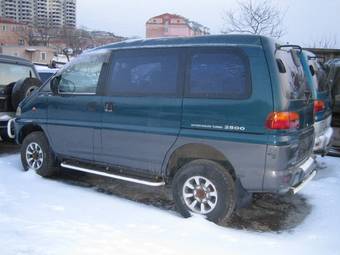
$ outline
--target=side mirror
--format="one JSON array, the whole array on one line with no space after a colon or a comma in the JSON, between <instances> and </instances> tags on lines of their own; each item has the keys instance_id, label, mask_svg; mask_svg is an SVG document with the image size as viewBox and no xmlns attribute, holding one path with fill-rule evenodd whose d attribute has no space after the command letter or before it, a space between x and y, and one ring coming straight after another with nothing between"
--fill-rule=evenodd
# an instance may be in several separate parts
<instances>
[{"instance_id":1,"label":"side mirror","mask_svg":"<svg viewBox=\"0 0 340 255\"><path fill-rule=\"evenodd\" d=\"M54 95L58 95L59 92L59 88L60 76L56 76L52 78L50 82L50 86L51 90Z\"/></svg>"}]
</instances>

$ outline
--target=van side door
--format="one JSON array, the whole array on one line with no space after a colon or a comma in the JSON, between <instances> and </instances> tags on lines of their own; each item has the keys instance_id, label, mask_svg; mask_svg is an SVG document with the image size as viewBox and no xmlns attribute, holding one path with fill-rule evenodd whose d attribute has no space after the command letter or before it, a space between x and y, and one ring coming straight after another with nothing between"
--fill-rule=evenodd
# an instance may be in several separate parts
<instances>
[{"instance_id":1,"label":"van side door","mask_svg":"<svg viewBox=\"0 0 340 255\"><path fill-rule=\"evenodd\" d=\"M113 53L109 76L102 107L103 111L101 136L102 140L102 150L96 156L96 161L116 166L120 166L135 170L137 174L143 173L149 175L160 175L161 167L166 154L176 140L180 130L182 107L182 97L181 84L183 80L183 68L180 68L183 54L181 49L149 49L118 50Z\"/></svg>"},{"instance_id":2,"label":"van side door","mask_svg":"<svg viewBox=\"0 0 340 255\"><path fill-rule=\"evenodd\" d=\"M110 56L110 52L106 51L97 51L79 56L61 71L57 76L60 80L58 86L58 95L51 95L48 99L48 133L53 151L66 157L89 161L93 161L93 153L95 129L99 129L101 124L101 112L98 110L101 102L100 88L103 78L103 67L109 60Z\"/></svg>"}]
</instances>

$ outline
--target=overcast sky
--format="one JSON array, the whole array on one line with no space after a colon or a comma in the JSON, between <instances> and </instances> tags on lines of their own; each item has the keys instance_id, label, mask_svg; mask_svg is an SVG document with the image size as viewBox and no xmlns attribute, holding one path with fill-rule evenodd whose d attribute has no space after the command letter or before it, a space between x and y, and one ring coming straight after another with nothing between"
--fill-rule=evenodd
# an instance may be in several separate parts
<instances>
[{"instance_id":1,"label":"overcast sky","mask_svg":"<svg viewBox=\"0 0 340 255\"><path fill-rule=\"evenodd\" d=\"M223 28L223 13L230 8L233 9L237 6L237 0L122 0L118 1L114 0L77 0L78 10L78 26L84 26L88 28L109 31L122 36L130 37L134 36L145 37L145 23L149 18L166 12L179 14L204 25L211 29L211 33L216 34L220 33ZM322 41L325 38L332 41L336 40L337 44L336 47L340 48L340 0L284 0L286 1L272 0L276 5L286 13L284 21L284 26L287 33L280 39L284 42L296 43L305 46L312 46L314 42Z\"/></svg>"}]
</instances>

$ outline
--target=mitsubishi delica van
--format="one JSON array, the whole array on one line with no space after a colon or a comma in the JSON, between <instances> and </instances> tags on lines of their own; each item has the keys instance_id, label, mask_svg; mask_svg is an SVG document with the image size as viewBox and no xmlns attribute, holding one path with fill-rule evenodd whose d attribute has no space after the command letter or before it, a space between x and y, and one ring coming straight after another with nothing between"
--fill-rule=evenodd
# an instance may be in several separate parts
<instances>
[{"instance_id":1,"label":"mitsubishi delica van","mask_svg":"<svg viewBox=\"0 0 340 255\"><path fill-rule=\"evenodd\" d=\"M225 35L188 38L176 38L139 40L116 43L90 51L79 56L60 71L33 96L23 101L18 109L15 122L16 141L22 145L21 156L24 170L34 169L42 177L52 177L62 170L79 171L151 186L170 186L172 190L177 209L184 216L189 216L193 213L205 215L210 221L219 222L228 219L245 194L266 192L273 193L296 193L315 175L314 162L311 157L314 141L314 125L313 101L299 59L292 56L293 46L280 46L267 37L244 35Z\"/></svg>"},{"instance_id":2,"label":"mitsubishi delica van","mask_svg":"<svg viewBox=\"0 0 340 255\"><path fill-rule=\"evenodd\" d=\"M331 140L333 134L333 130L331 126L332 118L331 91L331 86L327 80L327 76L326 72L322 67L318 61L317 57L311 52L303 50L296 52L300 57L301 62L307 79L307 83L312 93L314 101L315 125L314 123L315 131L315 142L313 150L315 154L326 155L331 147Z\"/></svg>"}]
</instances>

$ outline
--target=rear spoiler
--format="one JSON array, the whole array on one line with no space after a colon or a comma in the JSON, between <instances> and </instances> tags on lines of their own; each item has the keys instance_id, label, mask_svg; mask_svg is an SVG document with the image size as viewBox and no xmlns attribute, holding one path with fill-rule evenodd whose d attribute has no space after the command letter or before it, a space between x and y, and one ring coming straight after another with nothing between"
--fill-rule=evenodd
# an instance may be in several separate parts
<instances>
[{"instance_id":1,"label":"rear spoiler","mask_svg":"<svg viewBox=\"0 0 340 255\"><path fill-rule=\"evenodd\" d=\"M299 53L301 53L303 49L302 48L301 46L297 45L292 45L289 44L285 45L279 45L276 47L276 51L279 50L280 50L284 48L290 48L299 50Z\"/></svg>"}]
</instances>

